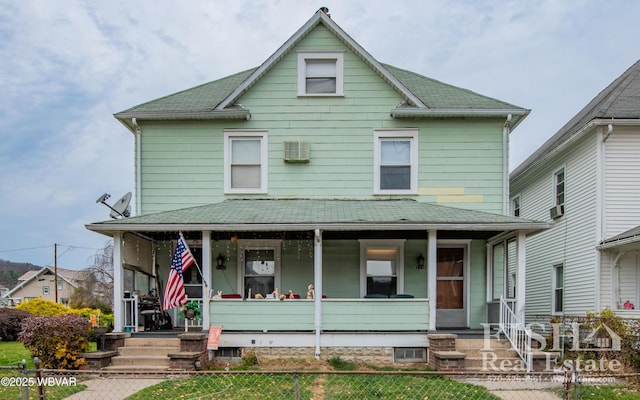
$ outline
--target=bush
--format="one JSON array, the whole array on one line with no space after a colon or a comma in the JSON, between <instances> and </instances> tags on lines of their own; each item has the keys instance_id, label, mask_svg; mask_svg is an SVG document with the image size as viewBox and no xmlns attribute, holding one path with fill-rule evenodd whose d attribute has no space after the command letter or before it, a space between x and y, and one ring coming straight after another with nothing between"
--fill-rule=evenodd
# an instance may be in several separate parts
<instances>
[{"instance_id":1,"label":"bush","mask_svg":"<svg viewBox=\"0 0 640 400\"><path fill-rule=\"evenodd\" d=\"M65 306L52 301L42 299L38 298L22 302L15 308L26 311L35 316L57 316L69 312L69 308Z\"/></svg>"},{"instance_id":2,"label":"bush","mask_svg":"<svg viewBox=\"0 0 640 400\"><path fill-rule=\"evenodd\" d=\"M84 363L84 359L76 357L78 354L89 350L89 337L90 325L86 318L72 314L58 316L37 316L27 318L22 325L22 330L17 340L22 342L34 357L39 357L44 368L57 369L76 369Z\"/></svg>"},{"instance_id":3,"label":"bush","mask_svg":"<svg viewBox=\"0 0 640 400\"><path fill-rule=\"evenodd\" d=\"M0 340L7 341L15 341L17 338L21 330L21 324L30 314L25 311L12 308L0 308Z\"/></svg>"},{"instance_id":4,"label":"bush","mask_svg":"<svg viewBox=\"0 0 640 400\"><path fill-rule=\"evenodd\" d=\"M338 355L328 360L328 362L335 370L342 371L351 371L356 369L356 365L354 362L341 359Z\"/></svg>"},{"instance_id":5,"label":"bush","mask_svg":"<svg viewBox=\"0 0 640 400\"><path fill-rule=\"evenodd\" d=\"M82 316L86 318L90 321L91 319L91 315L95 315L98 326L102 326L110 328L114 327L113 326L113 314L106 314L98 309L84 308L78 309L72 308L65 312L69 313Z\"/></svg>"}]
</instances>

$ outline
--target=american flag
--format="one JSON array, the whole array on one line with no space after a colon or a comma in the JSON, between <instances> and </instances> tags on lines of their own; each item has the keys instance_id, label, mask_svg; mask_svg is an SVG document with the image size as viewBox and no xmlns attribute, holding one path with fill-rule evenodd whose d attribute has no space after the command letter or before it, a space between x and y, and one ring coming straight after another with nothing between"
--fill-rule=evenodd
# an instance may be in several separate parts
<instances>
[{"instance_id":1,"label":"american flag","mask_svg":"<svg viewBox=\"0 0 640 400\"><path fill-rule=\"evenodd\" d=\"M163 306L163 311L177 306L181 306L187 303L187 298L184 285L183 276L183 271L187 270L195 261L188 247L184 241L184 238L180 235L172 261L168 278L164 293Z\"/></svg>"}]
</instances>

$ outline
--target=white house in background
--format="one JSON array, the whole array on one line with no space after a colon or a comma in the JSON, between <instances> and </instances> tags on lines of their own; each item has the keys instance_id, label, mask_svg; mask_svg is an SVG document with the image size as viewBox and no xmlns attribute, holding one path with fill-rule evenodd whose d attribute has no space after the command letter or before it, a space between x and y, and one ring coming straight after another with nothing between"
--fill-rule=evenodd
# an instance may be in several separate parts
<instances>
[{"instance_id":1,"label":"white house in background","mask_svg":"<svg viewBox=\"0 0 640 400\"><path fill-rule=\"evenodd\" d=\"M23 301L39 298L56 302L56 284L57 286L57 302L66 305L68 304L70 296L84 278L86 272L80 271L57 268L57 281L53 267L44 266L39 270L34 270L28 271L18 278L18 282L16 286L7 293L4 297L8 299L9 305L16 305Z\"/></svg>"},{"instance_id":2,"label":"white house in background","mask_svg":"<svg viewBox=\"0 0 640 400\"><path fill-rule=\"evenodd\" d=\"M515 216L555 222L554 227L526 240L526 313L529 320L539 315L579 314L610 308L623 315L640 316L640 258L638 254L640 246L640 62L639 60L600 93L551 138L510 174L511 213Z\"/></svg>"}]
</instances>

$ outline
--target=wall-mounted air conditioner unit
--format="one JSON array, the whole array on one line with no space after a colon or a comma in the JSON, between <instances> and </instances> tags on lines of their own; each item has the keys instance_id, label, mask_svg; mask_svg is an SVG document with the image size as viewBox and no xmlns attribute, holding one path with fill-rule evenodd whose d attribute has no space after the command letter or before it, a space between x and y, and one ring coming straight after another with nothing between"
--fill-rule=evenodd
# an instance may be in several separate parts
<instances>
[{"instance_id":1,"label":"wall-mounted air conditioner unit","mask_svg":"<svg viewBox=\"0 0 640 400\"><path fill-rule=\"evenodd\" d=\"M556 205L550 209L550 216L553 220L554 219L558 218L564 215L564 205Z\"/></svg>"},{"instance_id":2,"label":"wall-mounted air conditioner unit","mask_svg":"<svg viewBox=\"0 0 640 400\"><path fill-rule=\"evenodd\" d=\"M289 141L284 143L284 161L291 163L304 163L309 162L310 158L310 146L309 142Z\"/></svg>"}]
</instances>

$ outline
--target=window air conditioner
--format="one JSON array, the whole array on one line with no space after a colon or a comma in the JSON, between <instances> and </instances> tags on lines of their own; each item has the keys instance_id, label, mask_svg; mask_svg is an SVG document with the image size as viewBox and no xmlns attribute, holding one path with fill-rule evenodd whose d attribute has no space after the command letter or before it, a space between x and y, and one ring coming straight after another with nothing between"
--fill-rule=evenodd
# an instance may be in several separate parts
<instances>
[{"instance_id":1,"label":"window air conditioner","mask_svg":"<svg viewBox=\"0 0 640 400\"><path fill-rule=\"evenodd\" d=\"M554 219L558 218L564 215L564 205L556 205L550 209L550 216L553 220Z\"/></svg>"},{"instance_id":2,"label":"window air conditioner","mask_svg":"<svg viewBox=\"0 0 640 400\"><path fill-rule=\"evenodd\" d=\"M288 142L284 142L284 161L286 162L297 163L295 162L302 163L309 162L310 156L310 146L309 142L290 141Z\"/></svg>"}]
</instances>

